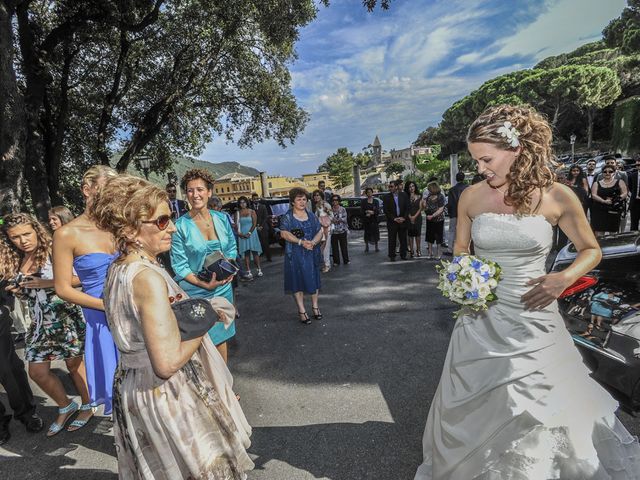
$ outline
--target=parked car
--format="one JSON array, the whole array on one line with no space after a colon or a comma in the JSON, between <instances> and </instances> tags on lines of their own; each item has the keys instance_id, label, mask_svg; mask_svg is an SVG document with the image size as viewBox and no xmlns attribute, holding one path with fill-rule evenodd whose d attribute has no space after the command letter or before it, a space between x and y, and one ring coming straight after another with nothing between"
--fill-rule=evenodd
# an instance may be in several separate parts
<instances>
[{"instance_id":1,"label":"parked car","mask_svg":"<svg viewBox=\"0 0 640 480\"><path fill-rule=\"evenodd\" d=\"M280 238L279 233L280 217L288 211L290 205L288 197L272 197L268 198L261 198L258 202L266 206L269 220L269 244L278 243L283 244L283 242ZM222 209L231 215L234 216L238 208L237 201L226 202L222 207Z\"/></svg>"},{"instance_id":2,"label":"parked car","mask_svg":"<svg viewBox=\"0 0 640 480\"><path fill-rule=\"evenodd\" d=\"M350 230L363 230L364 225L361 207L364 197L342 197L341 202L341 206L345 207L347 214L347 219ZM383 204L381 199L374 197L374 201L378 202L380 210L378 217L378 223L385 220L385 216L383 212Z\"/></svg>"},{"instance_id":3,"label":"parked car","mask_svg":"<svg viewBox=\"0 0 640 480\"><path fill-rule=\"evenodd\" d=\"M595 379L618 392L622 405L633 411L640 410L640 232L628 232L598 238L603 254L602 260L598 266L563 292L558 301L560 311L575 344L592 370ZM570 244L559 252L552 267L552 271L561 271L573 262L577 253L574 245Z\"/></svg>"}]
</instances>

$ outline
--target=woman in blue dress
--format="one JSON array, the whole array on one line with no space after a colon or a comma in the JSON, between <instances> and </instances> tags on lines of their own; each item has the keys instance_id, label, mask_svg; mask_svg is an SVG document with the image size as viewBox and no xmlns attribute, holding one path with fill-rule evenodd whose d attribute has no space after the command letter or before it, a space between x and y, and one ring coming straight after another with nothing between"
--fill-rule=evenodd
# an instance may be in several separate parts
<instances>
[{"instance_id":1,"label":"woman in blue dress","mask_svg":"<svg viewBox=\"0 0 640 480\"><path fill-rule=\"evenodd\" d=\"M292 293L297 304L300 323L307 324L311 323L304 304L304 293L310 294L312 301L313 316L317 321L323 318L319 308L318 301L320 285L320 272L323 262L319 244L323 234L321 225L317 217L307 210L308 193L305 189L296 187L289 191L289 196L291 207L281 218L280 223L281 237L285 242L284 285L285 293Z\"/></svg>"},{"instance_id":2,"label":"woman in blue dress","mask_svg":"<svg viewBox=\"0 0 640 480\"><path fill-rule=\"evenodd\" d=\"M208 201L212 194L214 179L208 171L201 169L193 169L186 172L181 181L181 187L186 193L191 210L174 222L177 230L172 238L171 257L171 265L176 275L174 279L189 296L196 298L210 298L222 296L233 304L232 275L221 282L214 277L207 283L196 276L202 270L206 256L218 250L225 258L234 259L238 256L235 238L225 213L208 209ZM235 321L227 329L223 323L218 322L209 331L209 335L223 358L227 362L227 341L235 335Z\"/></svg>"},{"instance_id":3,"label":"woman in blue dress","mask_svg":"<svg viewBox=\"0 0 640 480\"><path fill-rule=\"evenodd\" d=\"M104 403L104 415L110 415L112 410L112 400L113 382L118 360L118 353L105 316L102 295L103 286L108 268L117 256L114 242L111 234L100 229L96 226L93 208L95 200L106 181L117 176L116 171L104 165L97 165L88 169L84 174L81 188L86 204L85 212L75 219L56 230L53 239L53 271L55 292L62 300L81 306L86 323L85 346L85 361L87 381L91 403L80 405L80 411L88 417L94 407ZM74 279L76 274L81 283L82 291L78 290Z\"/></svg>"},{"instance_id":4,"label":"woman in blue dress","mask_svg":"<svg viewBox=\"0 0 640 480\"><path fill-rule=\"evenodd\" d=\"M260 262L260 255L262 252L260 241L256 230L257 224L257 216L255 211L249 207L248 197L242 196L238 200L238 210L236 216L236 225L238 237L238 249L240 256L244 257L246 269L245 278L250 281L253 277L250 266L250 261L252 254L257 270L257 277L263 277Z\"/></svg>"}]
</instances>

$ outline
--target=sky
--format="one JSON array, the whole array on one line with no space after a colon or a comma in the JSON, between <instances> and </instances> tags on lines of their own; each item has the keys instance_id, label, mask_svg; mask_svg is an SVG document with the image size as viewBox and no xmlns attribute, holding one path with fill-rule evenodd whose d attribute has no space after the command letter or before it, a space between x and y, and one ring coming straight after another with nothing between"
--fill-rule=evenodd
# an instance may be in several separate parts
<instances>
[{"instance_id":1,"label":"sky","mask_svg":"<svg viewBox=\"0 0 640 480\"><path fill-rule=\"evenodd\" d=\"M272 140L244 150L220 138L207 145L200 158L210 162L233 161L265 171L270 175L298 176L312 172L340 147L346 147L355 154L368 146L378 134L384 150L407 148L425 128L437 125L447 108L489 79L508 72L532 67L543 58L572 50L583 44L600 39L602 30L610 20L619 16L626 4L626 0L392 0L390 9L367 12L360 0L332 0L330 7L320 7L316 20L302 30L296 49L299 57L291 66L293 92L298 102L310 115L310 120L293 144L283 149Z\"/></svg>"}]
</instances>

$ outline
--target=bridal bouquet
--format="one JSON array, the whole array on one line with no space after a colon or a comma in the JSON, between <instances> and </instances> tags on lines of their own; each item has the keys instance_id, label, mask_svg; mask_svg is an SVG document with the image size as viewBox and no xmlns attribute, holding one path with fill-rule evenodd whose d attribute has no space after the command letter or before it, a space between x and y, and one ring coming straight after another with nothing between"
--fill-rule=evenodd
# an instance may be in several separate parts
<instances>
[{"instance_id":1,"label":"bridal bouquet","mask_svg":"<svg viewBox=\"0 0 640 480\"><path fill-rule=\"evenodd\" d=\"M488 309L488 303L495 301L497 297L494 291L498 284L501 274L501 267L494 262L471 255L455 256L452 261L442 261L436 268L439 274L439 281L438 288L444 296L464 307L454 313L457 318L466 308L477 312Z\"/></svg>"}]
</instances>

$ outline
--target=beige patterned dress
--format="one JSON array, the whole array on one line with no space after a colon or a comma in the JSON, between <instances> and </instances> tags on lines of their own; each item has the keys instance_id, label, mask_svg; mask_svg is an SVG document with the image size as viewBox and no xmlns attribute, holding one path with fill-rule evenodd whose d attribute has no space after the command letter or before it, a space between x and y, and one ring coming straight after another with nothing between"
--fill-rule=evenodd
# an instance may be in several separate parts
<instances>
[{"instance_id":1,"label":"beige patterned dress","mask_svg":"<svg viewBox=\"0 0 640 480\"><path fill-rule=\"evenodd\" d=\"M145 346L140 319L132 298L132 282L135 276L144 269L150 268L160 273L166 280L170 296L187 296L162 268L141 261L128 264L115 264L110 268L105 285L104 296L106 316L121 357L114 384L114 401L115 437L120 479L184 479L237 480L246 478L246 472L254 466L246 451L250 443L251 430L232 389L232 376L208 335L204 336L201 346L187 363L167 381L154 374Z\"/></svg>"}]
</instances>

